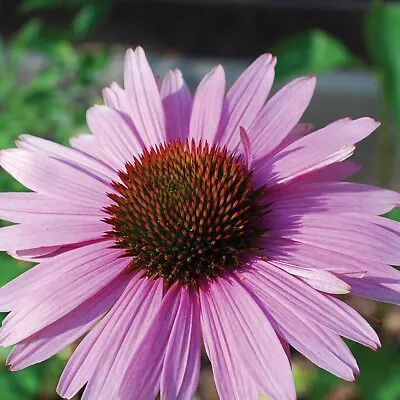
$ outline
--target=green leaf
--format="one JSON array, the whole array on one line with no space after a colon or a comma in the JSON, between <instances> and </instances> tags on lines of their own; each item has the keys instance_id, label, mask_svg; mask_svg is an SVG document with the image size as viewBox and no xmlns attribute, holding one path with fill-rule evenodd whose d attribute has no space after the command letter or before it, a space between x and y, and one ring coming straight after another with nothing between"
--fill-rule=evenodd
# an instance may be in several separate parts
<instances>
[{"instance_id":1,"label":"green leaf","mask_svg":"<svg viewBox=\"0 0 400 400\"><path fill-rule=\"evenodd\" d=\"M21 3L21 10L25 12L30 12L38 10L56 8L70 6L68 7L78 6L82 4L88 0L69 0L66 2L59 0L22 0Z\"/></svg>"},{"instance_id":2,"label":"green leaf","mask_svg":"<svg viewBox=\"0 0 400 400\"><path fill-rule=\"evenodd\" d=\"M385 100L397 123L397 147L400 152L400 50L400 4L392 3L391 4L379 5L373 7L367 15L365 27L367 44L368 49L374 64L381 79Z\"/></svg>"},{"instance_id":3,"label":"green leaf","mask_svg":"<svg viewBox=\"0 0 400 400\"><path fill-rule=\"evenodd\" d=\"M82 38L94 31L97 27L104 19L108 13L111 7L111 3L108 1L104 1L94 4L87 4L80 10L78 14L74 19L72 23L72 29L74 33L77 38Z\"/></svg>"},{"instance_id":4,"label":"green leaf","mask_svg":"<svg viewBox=\"0 0 400 400\"><path fill-rule=\"evenodd\" d=\"M354 57L342 43L332 36L323 31L316 29L308 32L287 37L282 40L272 48L272 52L278 59L278 63L276 69L276 78L282 80L287 79L292 76L296 76L304 74L318 74L328 72L338 68L351 67L359 66L360 62Z\"/></svg>"}]
</instances>

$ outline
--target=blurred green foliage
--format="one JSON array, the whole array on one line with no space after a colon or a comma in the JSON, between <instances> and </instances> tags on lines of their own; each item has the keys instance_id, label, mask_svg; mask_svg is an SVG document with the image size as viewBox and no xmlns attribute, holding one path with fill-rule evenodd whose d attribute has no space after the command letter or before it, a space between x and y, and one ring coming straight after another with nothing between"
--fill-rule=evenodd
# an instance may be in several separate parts
<instances>
[{"instance_id":1,"label":"blurred green foliage","mask_svg":"<svg viewBox=\"0 0 400 400\"><path fill-rule=\"evenodd\" d=\"M54 29L47 26L39 19L32 17L8 43L0 42L0 141L0 148L12 147L17 134L26 133L48 138L66 144L70 136L85 130L85 112L99 94L99 83L109 63L109 54L106 48L87 48L75 44L99 27L111 8L111 1L81 0L22 0L21 12L28 14L51 8L61 9L66 7L75 13L68 27ZM279 81L303 74L322 74L341 68L364 67L339 40L320 30L313 30L282 39L271 51L279 58L276 74ZM373 8L366 18L366 37L376 73L380 76L386 101L400 128L400 5L392 5ZM355 344L349 344L359 362L362 373L356 383L359 399L393 400L400 397L400 370L399 355L395 354L393 346L386 339L383 348L376 353ZM0 377L1 399L11 400L56 399L55 390L57 381L70 350L64 352L43 363L20 372L10 373L4 365L9 349L0 349ZM324 371L316 368L306 369L293 365L295 381L299 394L313 400L323 399L343 382ZM12 259L4 254L0 254L1 267L0 286L27 269L27 264ZM24 190L4 172L0 177L0 191ZM400 221L400 209L389 213L389 217ZM29 69L25 68L27 62L32 64Z\"/></svg>"},{"instance_id":2,"label":"blurred green foliage","mask_svg":"<svg viewBox=\"0 0 400 400\"><path fill-rule=\"evenodd\" d=\"M360 61L354 57L346 47L342 43L332 36L320 29L313 30L283 38L271 50L272 54L276 55L279 61L276 67L276 79L282 80L307 74L317 74L326 73L341 68L353 68L362 65Z\"/></svg>"}]
</instances>

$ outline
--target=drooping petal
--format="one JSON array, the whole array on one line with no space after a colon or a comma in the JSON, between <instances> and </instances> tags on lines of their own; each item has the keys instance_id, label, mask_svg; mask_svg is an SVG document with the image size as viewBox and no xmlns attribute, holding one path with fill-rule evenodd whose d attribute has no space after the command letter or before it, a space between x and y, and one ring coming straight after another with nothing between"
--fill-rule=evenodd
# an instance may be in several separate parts
<instances>
[{"instance_id":1,"label":"drooping petal","mask_svg":"<svg viewBox=\"0 0 400 400\"><path fill-rule=\"evenodd\" d=\"M125 90L130 106L130 116L139 134L145 145L149 147L161 144L165 141L165 119L160 96L155 79L143 50L141 47L137 47L135 51L129 49L126 54L125 62L124 75Z\"/></svg>"},{"instance_id":2,"label":"drooping petal","mask_svg":"<svg viewBox=\"0 0 400 400\"><path fill-rule=\"evenodd\" d=\"M7 346L16 343L32 335L61 318L104 288L126 269L129 262L129 258L120 258L122 251L113 249L107 249L103 242L76 249L49 260L54 263L54 270L62 269L61 279L59 273L47 274L41 281L29 286L26 295L22 287L22 296L26 301L17 303L17 307L4 319L0 334L1 346ZM67 263L74 258L79 258L73 263ZM12 295L17 296L17 292ZM24 281L20 278L19 282Z\"/></svg>"},{"instance_id":3,"label":"drooping petal","mask_svg":"<svg viewBox=\"0 0 400 400\"><path fill-rule=\"evenodd\" d=\"M256 295L264 312L269 318L276 332L289 342L293 347L319 366L340 377L347 380L354 380L353 372L358 373L357 363L349 350L338 335L324 328L310 320L301 319L295 310L290 307L283 307L280 301L275 299L274 293L265 289L262 284L258 284L258 278L248 279L247 275L243 282L250 292Z\"/></svg>"},{"instance_id":4,"label":"drooping petal","mask_svg":"<svg viewBox=\"0 0 400 400\"><path fill-rule=\"evenodd\" d=\"M375 332L361 316L350 307L340 301L336 302L333 297L327 294L320 293L313 289L303 282L280 269L263 261L257 261L255 264L258 269L249 273L243 275L244 279L257 284L259 288L262 286L264 291L269 291L274 294L275 301L284 309L291 310L306 321L311 319L315 323L326 327L340 335L374 349L380 346L379 338Z\"/></svg>"},{"instance_id":5,"label":"drooping petal","mask_svg":"<svg viewBox=\"0 0 400 400\"><path fill-rule=\"evenodd\" d=\"M315 77L307 77L294 80L285 86L268 101L248 130L249 135L255 149L254 158L262 158L271 153L274 149L278 147L299 121L310 102L315 88L316 82Z\"/></svg>"},{"instance_id":6,"label":"drooping petal","mask_svg":"<svg viewBox=\"0 0 400 400\"><path fill-rule=\"evenodd\" d=\"M99 399L98 394L118 393L120 383L129 359L129 354L136 342L140 340L154 316L159 306L162 296L162 286L151 281L137 277L132 277L130 282L121 296L111 310L105 317L83 340L79 345L68 362L58 384L57 391L62 397L71 398L89 381L84 396ZM126 342L124 349L121 345Z\"/></svg>"},{"instance_id":7,"label":"drooping petal","mask_svg":"<svg viewBox=\"0 0 400 400\"><path fill-rule=\"evenodd\" d=\"M211 70L201 81L195 93L190 121L189 134L189 140L194 140L197 144L201 139L204 144L206 140L210 144L214 143L216 137L221 116L225 87L225 75L223 67L220 65Z\"/></svg>"},{"instance_id":8,"label":"drooping petal","mask_svg":"<svg viewBox=\"0 0 400 400\"><path fill-rule=\"evenodd\" d=\"M247 130L251 125L266 101L274 80L274 67L276 63L276 59L269 54L264 54L257 58L239 77L228 92L226 96L224 110L222 115L217 137L215 142L221 146L225 146L229 149L234 150L240 142L239 131L240 126Z\"/></svg>"},{"instance_id":9,"label":"drooping petal","mask_svg":"<svg viewBox=\"0 0 400 400\"><path fill-rule=\"evenodd\" d=\"M189 89L182 76L181 70L176 69L167 72L163 81L160 92L166 120L166 135L167 139L172 141L179 140L184 143L189 134L189 128L192 105L191 95Z\"/></svg>"},{"instance_id":10,"label":"drooping petal","mask_svg":"<svg viewBox=\"0 0 400 400\"><path fill-rule=\"evenodd\" d=\"M173 330L175 323L179 324L176 329L182 329L182 314L185 308L185 297L184 292L188 289L172 287L163 298L162 303L142 339L132 351L132 358L129 360L127 370L123 377L122 386L120 398L139 399L155 398L160 386L160 382L164 360L168 343L170 339L170 334ZM188 393L182 393L183 398L188 398ZM191 371L195 376L193 377L196 381L196 370ZM196 368L196 362L191 367ZM167 386L164 386L163 390L167 390ZM104 400L108 399L104 396Z\"/></svg>"},{"instance_id":11,"label":"drooping petal","mask_svg":"<svg viewBox=\"0 0 400 400\"><path fill-rule=\"evenodd\" d=\"M219 353L224 349L224 354L230 353L233 362L241 363L247 374L254 382L255 386L268 396L279 399L292 399L296 398L289 362L277 336L262 311L244 288L235 279L229 280L221 278L204 289L200 290L200 298L202 309L202 322L204 338L207 353L212 363L217 386L220 396L224 400L229 393L229 389L223 380L226 375L230 376L232 381L236 383L236 387L240 385L240 376L232 376L232 371L226 371L228 364L224 364L224 360ZM227 341L228 348L224 348L224 342L217 346L222 339ZM232 392L235 393L235 385Z\"/></svg>"},{"instance_id":12,"label":"drooping petal","mask_svg":"<svg viewBox=\"0 0 400 400\"><path fill-rule=\"evenodd\" d=\"M165 357L162 368L161 378L160 393L161 399L175 399L179 400L192 399L196 390L198 382L200 370L201 344L200 309L198 294L184 289L181 292L181 301L174 324L172 328L166 349Z\"/></svg>"},{"instance_id":13,"label":"drooping petal","mask_svg":"<svg viewBox=\"0 0 400 400\"><path fill-rule=\"evenodd\" d=\"M241 364L229 349L230 344L225 334L222 330L222 324L213 300L208 294L204 294L201 298L201 307L202 329L206 351L212 364L214 377L220 399L225 400L231 399L236 400L244 399L255 400L259 399L259 391L251 377L244 370Z\"/></svg>"},{"instance_id":14,"label":"drooping petal","mask_svg":"<svg viewBox=\"0 0 400 400\"><path fill-rule=\"evenodd\" d=\"M104 289L87 300L75 309L60 319L27 338L17 344L7 359L7 363L12 371L19 370L40 362L44 361L75 341L89 330L92 325L114 304L121 294L127 282L127 276L119 276Z\"/></svg>"}]
</instances>

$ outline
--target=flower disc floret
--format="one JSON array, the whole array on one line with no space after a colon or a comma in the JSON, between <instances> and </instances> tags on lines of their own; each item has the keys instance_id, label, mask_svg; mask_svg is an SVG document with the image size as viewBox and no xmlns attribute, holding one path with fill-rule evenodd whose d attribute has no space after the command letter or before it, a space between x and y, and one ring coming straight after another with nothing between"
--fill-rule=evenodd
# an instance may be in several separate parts
<instances>
[{"instance_id":1,"label":"flower disc floret","mask_svg":"<svg viewBox=\"0 0 400 400\"><path fill-rule=\"evenodd\" d=\"M263 209L257 203L260 192L252 189L251 180L252 174L247 169L241 159L227 152L226 148L199 144L176 141L146 151L132 162L126 164L126 171L118 173L122 182L114 182L113 187L117 193L108 194L114 203L105 209L110 216L105 220L113 227L106 235L115 239L117 247L125 250L125 254L132 257L131 268L135 270L144 270L145 276L164 279L168 285L177 282L197 287L204 280L213 280L225 273L241 267L240 254L250 249L255 237L262 234L257 222Z\"/></svg>"}]
</instances>

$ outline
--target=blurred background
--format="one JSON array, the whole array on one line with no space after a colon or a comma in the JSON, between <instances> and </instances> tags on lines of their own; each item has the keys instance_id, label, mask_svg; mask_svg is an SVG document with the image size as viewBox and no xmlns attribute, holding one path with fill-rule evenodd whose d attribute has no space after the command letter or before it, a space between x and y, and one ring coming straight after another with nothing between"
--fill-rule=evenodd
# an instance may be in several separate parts
<instances>
[{"instance_id":1,"label":"blurred background","mask_svg":"<svg viewBox=\"0 0 400 400\"><path fill-rule=\"evenodd\" d=\"M127 47L144 46L155 74L163 76L169 68L181 68L192 90L205 73L218 62L225 66L229 86L250 62L263 52L271 52L278 57L276 89L292 77L313 73L319 78L315 96L303 120L321 126L341 117L373 116L384 123L375 135L359 145L355 159L363 163L363 170L355 177L357 181L400 189L400 3L363 0L123 0L0 0L0 148L10 148L20 133L29 133L67 144L70 137L86 130L85 111L90 105L101 102L101 88L114 80L122 84L124 54ZM400 399L400 311L394 307L348 297L349 303L372 321L382 340L383 348L376 353L353 343L349 344L359 363L361 374L356 383L343 382L313 365L300 355L293 352L293 368L299 399L352 399L391 400ZM73 348L68 348L48 361L19 372L12 373L3 365L10 349L0 349L0 400L56 400L55 389L58 378ZM204 358L197 399L218 400L209 363ZM28 265L1 254L0 285L24 271ZM23 189L3 171L0 175L0 191L10 191ZM400 221L400 214L398 209L388 216Z\"/></svg>"}]
</instances>

